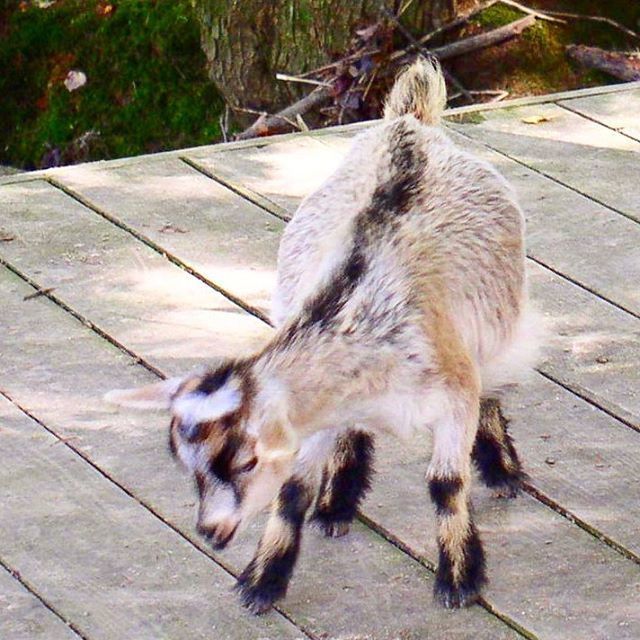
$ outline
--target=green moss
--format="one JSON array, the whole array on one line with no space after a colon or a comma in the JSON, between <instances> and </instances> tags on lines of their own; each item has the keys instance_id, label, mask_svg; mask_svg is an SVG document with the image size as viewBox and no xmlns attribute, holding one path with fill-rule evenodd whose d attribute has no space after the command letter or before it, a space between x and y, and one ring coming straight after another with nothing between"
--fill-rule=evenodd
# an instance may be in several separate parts
<instances>
[{"instance_id":1,"label":"green moss","mask_svg":"<svg viewBox=\"0 0 640 640\"><path fill-rule=\"evenodd\" d=\"M20 11L14 3L8 3L0 13L5 20L6 35L0 39L0 95L4 96L0 103L0 162L28 168L39 167L47 151L57 150L64 162L117 157L205 143L220 138L218 120L224 104L205 74L206 62L200 48L198 27L188 0L119 0L105 16L97 9L108 4L78 0L60 0L46 10L30 5ZM70 69L82 70L87 75L87 84L71 93L64 87L63 80Z\"/></svg>"},{"instance_id":2,"label":"green moss","mask_svg":"<svg viewBox=\"0 0 640 640\"><path fill-rule=\"evenodd\" d=\"M486 117L480 112L469 112L465 113L455 114L447 116L447 120L458 124L480 124L486 120Z\"/></svg>"},{"instance_id":3,"label":"green moss","mask_svg":"<svg viewBox=\"0 0 640 640\"><path fill-rule=\"evenodd\" d=\"M489 29L498 28L517 20L523 17L523 14L517 10L505 5L495 4L478 15L474 21L484 28Z\"/></svg>"}]
</instances>

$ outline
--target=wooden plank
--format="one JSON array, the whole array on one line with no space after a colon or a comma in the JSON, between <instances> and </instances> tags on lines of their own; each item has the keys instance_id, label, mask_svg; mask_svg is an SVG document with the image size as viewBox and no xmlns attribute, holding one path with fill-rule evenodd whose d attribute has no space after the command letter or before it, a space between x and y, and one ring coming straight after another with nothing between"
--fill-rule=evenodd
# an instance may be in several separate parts
<instances>
[{"instance_id":1,"label":"wooden plank","mask_svg":"<svg viewBox=\"0 0 640 640\"><path fill-rule=\"evenodd\" d=\"M70 629L65 623L4 569L0 568L0 621L0 636L5 640L77 640L81 637Z\"/></svg>"},{"instance_id":2,"label":"wooden plank","mask_svg":"<svg viewBox=\"0 0 640 640\"><path fill-rule=\"evenodd\" d=\"M595 120L609 127L619 131L640 141L640 124L639 120L640 108L640 88L636 90L622 93L616 93L563 100L557 104Z\"/></svg>"},{"instance_id":3,"label":"wooden plank","mask_svg":"<svg viewBox=\"0 0 640 640\"><path fill-rule=\"evenodd\" d=\"M265 217L261 209L197 172L177 158L169 158L148 164L132 164L106 170L90 165L66 168L56 174L56 180L90 198L92 202L108 214L117 211L120 221L126 225L144 220L138 230L146 238L161 245L171 254L191 255L187 265L210 279L215 275L217 285L223 289L243 290L243 298L254 300L254 305L263 310L268 309L270 295L274 282L268 278L273 274L261 274L260 267L266 257L275 258L278 244L273 240L281 227L280 221L272 217ZM240 241L242 243L243 263L230 268L231 260L238 254ZM210 244L202 241L206 233Z\"/></svg>"},{"instance_id":4,"label":"wooden plank","mask_svg":"<svg viewBox=\"0 0 640 640\"><path fill-rule=\"evenodd\" d=\"M556 419L558 423L565 425L568 431L573 432L580 433L583 428L582 422L584 416L578 416L575 422L572 422L572 415L576 412L573 405L574 399L567 393L564 401L556 404L559 407ZM400 483L399 479L395 478L389 483L389 487L405 487L406 491L399 492L407 497L412 495L412 501L416 491L416 485L420 487L421 481L413 477L409 476L407 485ZM386 503L388 508L393 510L396 518L396 522L403 520L401 505L398 504L397 495L394 499L394 494L390 494L389 501ZM586 584L593 584L594 580L597 581L600 570L600 565L598 561L592 565L588 565L588 570L594 572L580 578ZM546 619L548 615L541 601L540 608L537 609L533 608L530 614L533 619L538 620L538 625L540 619ZM574 534L574 529L567 521L553 515L547 510L539 506L535 508L539 508L542 509L541 513L547 513L550 518L557 518L560 523L561 521L561 527L566 527L568 532L571 532L572 537ZM530 556L524 559L525 564L536 564L539 553L538 549L532 546L530 549ZM583 532L577 532L585 538L578 537L578 540L582 539L587 544L594 544L596 549L600 549L600 544L594 542L592 538ZM513 608L506 612L513 617L516 617L520 619L522 607L515 605L512 600ZM585 617L586 613L578 608L581 606L578 602L576 616L585 620L584 624L587 625L591 619L592 622L595 618ZM521 566L517 565L508 567L504 574L497 574L500 575L508 575L512 572L520 574L521 570ZM381 521L380 523L384 528L388 528L392 531L395 531L396 526L390 519L389 522L385 521ZM542 625L542 630L547 629L547 632L555 623L556 625L559 619L551 619L551 621ZM101 304L108 309L111 305L108 296L101 296ZM166 341L164 336L160 332L155 334L155 339L161 344L165 344ZM625 622L625 619L619 620L616 617L615 621L610 615L606 620L606 624L611 624L619 622ZM429 506L426 503L426 496L422 507L425 514L430 514L431 510ZM507 581L503 584L501 581L500 585L500 589L510 593ZM376 512L367 510L367 514L378 521ZM583 559L582 557L574 563L576 567L581 567L583 563ZM617 558L617 556L607 548L606 553L611 555L606 557ZM424 536L423 540L431 538L428 531L423 531ZM100 315L92 315L92 319L96 322L100 320ZM159 492L163 495L171 495L171 491L167 488L167 492ZM514 560L516 557L519 561L523 559L518 553L513 556ZM120 386L125 383L121 381L113 384L113 386ZM31 269L36 270L42 268L32 264ZM181 349L180 345L174 345L177 353ZM593 606L593 603L589 603L588 610L592 610ZM571 486L571 491L565 492L571 494L572 490L575 494L575 488ZM588 442L591 434L587 433L585 437ZM598 611L596 615L600 617L604 612ZM100 309L95 309L92 314L97 314ZM633 518L633 513L630 517L632 523L636 521ZM622 428L614 423L614 429L617 428L622 429ZM624 473L628 475L631 471L625 469ZM492 526L500 527L499 521ZM556 587L561 588L561 583L557 582ZM574 566L573 560L569 559L571 566ZM554 598L558 598L561 596L555 593ZM496 554L500 555L501 553L500 549L498 549ZM587 627L585 626L580 628L583 632ZM69 421L65 418L64 422L66 425ZM548 481L551 482L553 479L553 474ZM555 525L549 525L552 530ZM140 466L138 463L137 468L139 472ZM43 403L46 410L47 403ZM614 446L613 451L615 455L616 450ZM615 442L616 435L612 436ZM525 447L525 452L528 453L528 449ZM432 562L435 556L431 555ZM114 367L109 367L110 372ZM48 346L48 350L51 350L51 346ZM624 525L629 524L625 520ZM610 460L606 459L605 464ZM575 496L572 497L575 503ZM551 627L544 625L546 624L551 625ZM535 433L535 429L530 432ZM572 546L567 543L567 547ZM531 424L529 421L525 424ZM567 604L567 606L574 606L572 605ZM46 264L42 266L46 268ZM573 464L571 460L569 464ZM544 467L541 471L545 471ZM506 576L502 579L506 580ZM608 604L606 608L610 608ZM404 473L401 477L404 478ZM121 476L119 472L118 477ZM618 614L614 612L616 616ZM29 254L28 250L26 253ZM152 460L152 458L147 459Z\"/></svg>"},{"instance_id":5,"label":"wooden plank","mask_svg":"<svg viewBox=\"0 0 640 640\"><path fill-rule=\"evenodd\" d=\"M531 297L546 319L548 336L539 367L543 373L552 377L640 430L640 369L637 365L640 360L640 320L602 301L579 287L573 286L547 269L530 261L528 268Z\"/></svg>"},{"instance_id":6,"label":"wooden plank","mask_svg":"<svg viewBox=\"0 0 640 640\"><path fill-rule=\"evenodd\" d=\"M160 521L4 398L0 396L0 411L2 463L0 467L0 554L86 637L153 639L160 637L207 638L215 628L216 638L252 638L274 635L290 638L300 637L300 630L278 614L261 619L237 615L231 591L233 578ZM15 293L16 284L7 282L6 276L2 282L3 300ZM57 398L58 404L68 407L71 398Z\"/></svg>"},{"instance_id":7,"label":"wooden plank","mask_svg":"<svg viewBox=\"0 0 640 640\"><path fill-rule=\"evenodd\" d=\"M6 390L15 401L38 417L107 474L203 549L202 542L195 534L193 521L194 495L188 479L181 477L166 448L166 417L116 411L99 400L104 389L141 384L149 375L45 298L23 301L30 288L3 272L0 276L0 293L6 326L12 328L2 336L3 369L0 373L0 388ZM299 569L283 609L289 617L318 635L333 637L363 634L383 639L397 637L403 633L437 637L465 638L470 627L479 638L514 638L517 634L480 608L473 608L453 617L437 608L431 597L433 575L365 527L357 525L353 536L343 542L321 541L309 534ZM204 615L230 634L235 630L226 617L217 618L217 609L210 607L210 601L218 599L231 618L251 619L236 602L215 595L220 585L214 581L198 601ZM237 572L250 557L260 533L256 525L240 541L235 551L215 557ZM179 574L166 554L160 534L149 535L145 547L133 549L140 557ZM189 564L185 569L184 580L193 580ZM191 637L186 633L167 633L167 637ZM402 616L398 616L398 601L403 603ZM260 637L281 637L272 631ZM149 560L149 554L159 554L158 560ZM94 527L80 521L88 532ZM122 634L118 637L140 637L134 634Z\"/></svg>"},{"instance_id":8,"label":"wooden plank","mask_svg":"<svg viewBox=\"0 0 640 640\"><path fill-rule=\"evenodd\" d=\"M185 153L183 156L210 173L233 185L242 185L265 198L278 206L277 213L292 213L297 207L302 198L317 188L333 170L337 164L335 151L322 142L322 138L299 136L288 140L262 147L225 151L221 153L212 153L208 150L192 153Z\"/></svg>"},{"instance_id":9,"label":"wooden plank","mask_svg":"<svg viewBox=\"0 0 640 640\"><path fill-rule=\"evenodd\" d=\"M224 297L133 238L130 234L109 223L57 189L44 182L5 186L0 191L0 226L17 238L2 245L2 255L19 269L23 268L38 278L42 287L63 298L79 312L129 344L150 363L172 373L181 373L201 365L204 358L214 359L233 354L252 352L265 342L267 335L263 324L240 309ZM247 274L252 267L237 266L238 273L245 274L237 291L255 293L254 301L262 300L262 292L274 276L270 272L254 286ZM185 242L202 246L202 254L211 252L221 234L219 225L212 224L206 235L207 242L195 241L191 233L169 235L190 238ZM244 255L251 266L251 232L238 233ZM225 264L227 273L234 272L233 257L228 254L214 258L212 269ZM162 212L156 218L143 223L142 229L161 228ZM166 224L184 225L192 232L191 222L176 218ZM150 211L155 211L154 197L146 198ZM265 230L264 220L259 218L258 231ZM201 220L207 215L207 207L202 207ZM212 182L195 175L196 181ZM274 251L269 248L267 252L270 259Z\"/></svg>"},{"instance_id":10,"label":"wooden plank","mask_svg":"<svg viewBox=\"0 0 640 640\"><path fill-rule=\"evenodd\" d=\"M640 172L640 143L594 122L553 104L483 112L481 121L474 123L451 125L482 143L500 151L636 221L640 221L640 205L636 194L638 176ZM526 124L523 120L547 118L536 124Z\"/></svg>"}]
</instances>

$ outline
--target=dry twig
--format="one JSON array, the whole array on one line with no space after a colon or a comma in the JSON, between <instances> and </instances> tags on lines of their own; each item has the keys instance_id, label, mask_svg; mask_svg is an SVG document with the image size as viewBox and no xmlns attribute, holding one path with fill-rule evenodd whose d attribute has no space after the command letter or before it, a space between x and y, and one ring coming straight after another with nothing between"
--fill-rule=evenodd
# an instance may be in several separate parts
<instances>
[{"instance_id":1,"label":"dry twig","mask_svg":"<svg viewBox=\"0 0 640 640\"><path fill-rule=\"evenodd\" d=\"M503 4L510 6L535 17L542 20L564 24L566 24L566 21L558 18L552 17L549 12L542 12L532 9L513 0L498 0Z\"/></svg>"},{"instance_id":2,"label":"dry twig","mask_svg":"<svg viewBox=\"0 0 640 640\"><path fill-rule=\"evenodd\" d=\"M634 39L640 40L640 34L628 28L616 21L610 18L602 16L597 16L581 14L577 14L554 11L547 11L546 14L571 19L595 21L605 23L623 32Z\"/></svg>"},{"instance_id":3,"label":"dry twig","mask_svg":"<svg viewBox=\"0 0 640 640\"><path fill-rule=\"evenodd\" d=\"M315 89L309 94L276 114L272 115L262 113L256 122L255 122L247 129L236 136L236 140L244 140L282 132L287 130L287 124L299 129L299 126L295 119L298 115L302 116L311 110L327 102L331 99L331 86L327 87L322 86Z\"/></svg>"}]
</instances>

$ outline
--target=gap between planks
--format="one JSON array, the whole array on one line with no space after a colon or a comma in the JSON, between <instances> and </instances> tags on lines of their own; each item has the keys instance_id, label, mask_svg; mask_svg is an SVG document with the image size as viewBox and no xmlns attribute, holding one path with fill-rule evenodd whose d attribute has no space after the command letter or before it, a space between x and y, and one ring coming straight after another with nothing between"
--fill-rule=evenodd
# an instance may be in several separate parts
<instances>
[{"instance_id":1,"label":"gap between planks","mask_svg":"<svg viewBox=\"0 0 640 640\"><path fill-rule=\"evenodd\" d=\"M186 263L140 232L134 229L93 203L70 187L51 177L46 177L44 180L53 187L61 191L91 211L128 233L166 259L203 283L210 288L221 294L231 302L267 324L271 325L270 320L261 311L232 294L207 278Z\"/></svg>"},{"instance_id":2,"label":"gap between planks","mask_svg":"<svg viewBox=\"0 0 640 640\"><path fill-rule=\"evenodd\" d=\"M570 185L551 175L526 163L526 162L490 144L484 140L475 139L460 129L455 129L456 132L472 142L480 143L485 147L525 167L531 171L536 173L602 206L609 210L630 220L636 224L640 224L633 216L610 205L587 193L582 191L574 186ZM561 107L558 103L552 103L556 106ZM596 122L604 127L603 123ZM585 116L578 113L581 117ZM591 118L584 118L588 120Z\"/></svg>"},{"instance_id":3,"label":"gap between planks","mask_svg":"<svg viewBox=\"0 0 640 640\"><path fill-rule=\"evenodd\" d=\"M69 620L41 595L34 586L29 583L20 573L13 568L0 556L0 566L8 573L10 577L18 582L49 611L55 616L67 627L80 638L83 640L90 640L90 638L81 632L79 628L74 623ZM0 395L9 399L0 389Z\"/></svg>"},{"instance_id":4,"label":"gap between planks","mask_svg":"<svg viewBox=\"0 0 640 640\"><path fill-rule=\"evenodd\" d=\"M627 133L621 129L616 128L601 121L594 117L573 108L565 102L555 102L554 104L557 106L583 118L602 126L616 133L624 136L636 142L640 142L640 137L636 137Z\"/></svg>"},{"instance_id":5,"label":"gap between planks","mask_svg":"<svg viewBox=\"0 0 640 640\"><path fill-rule=\"evenodd\" d=\"M37 424L84 461L105 479L146 510L185 541L236 580L238 576L226 563L212 556L205 547L200 546L147 503L139 498L123 484L119 482L105 471L80 449L71 444L68 439L61 436L33 413L19 403L9 394L0 388L0 394L21 412ZM304 634L310 640L323 640L319 636L295 620L278 605L274 605L274 610L287 620ZM69 626L85 640L91 640L83 635L69 622L53 609L50 609L57 615ZM82 322L80 314L73 314L73 317L92 330L94 330L95 325L90 326ZM47 606L46 602L39 597L27 584L23 582L26 587ZM134 357L135 364L144 364L142 358ZM121 348L116 340L110 339L109 342L116 347ZM156 375L163 378L167 376L150 369ZM0 557L0 563L12 574ZM127 355L131 355L130 350L124 350ZM105 338L106 334L99 333L100 337ZM27 281L30 286L34 286L31 282ZM49 298L48 293L43 295ZM18 273L11 271L20 277Z\"/></svg>"}]
</instances>

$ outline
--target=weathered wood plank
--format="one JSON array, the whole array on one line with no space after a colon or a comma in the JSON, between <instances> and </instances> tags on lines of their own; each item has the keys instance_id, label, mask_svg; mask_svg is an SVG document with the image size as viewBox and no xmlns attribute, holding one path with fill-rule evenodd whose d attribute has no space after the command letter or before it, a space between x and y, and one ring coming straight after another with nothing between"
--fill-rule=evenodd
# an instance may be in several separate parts
<instances>
[{"instance_id":1,"label":"weathered wood plank","mask_svg":"<svg viewBox=\"0 0 640 640\"><path fill-rule=\"evenodd\" d=\"M0 633L0 637L6 640L77 640L81 637L70 629L66 624L5 570L0 567Z\"/></svg>"},{"instance_id":2,"label":"weathered wood plank","mask_svg":"<svg viewBox=\"0 0 640 640\"><path fill-rule=\"evenodd\" d=\"M640 222L640 203L637 196L637 181L640 174L640 143L583 117L552 104L484 112L477 123L451 125L482 143L494 148L559 181L635 220ZM547 119L534 124L525 124L523 120L541 117Z\"/></svg>"},{"instance_id":3,"label":"weathered wood plank","mask_svg":"<svg viewBox=\"0 0 640 640\"><path fill-rule=\"evenodd\" d=\"M559 102L560 105L584 115L614 129L622 132L640 141L640 89L628 92L569 99Z\"/></svg>"},{"instance_id":4,"label":"weathered wood plank","mask_svg":"<svg viewBox=\"0 0 640 640\"><path fill-rule=\"evenodd\" d=\"M0 552L45 598L86 636L112 639L173 637L178 638L207 638L213 632L217 638L252 638L274 635L290 638L300 637L300 631L280 615L260 619L237 615L230 590L232 578L179 536L4 398L0 396L0 411L2 463L0 467ZM15 286L2 279L3 300L15 293ZM57 404L66 405L70 400L58 397ZM35 364L26 357L25 366Z\"/></svg>"},{"instance_id":5,"label":"weathered wood plank","mask_svg":"<svg viewBox=\"0 0 640 640\"><path fill-rule=\"evenodd\" d=\"M186 159L209 174L220 178L232 187L247 189L245 195L269 209L281 217L290 218L304 197L319 187L337 166L349 145L347 142L339 149L326 143L325 136L314 138L300 137L258 148L231 150L212 154L210 149L196 152L183 154ZM269 207L269 202L275 203L276 207ZM259 198L267 198L264 202Z\"/></svg>"},{"instance_id":6,"label":"weathered wood plank","mask_svg":"<svg viewBox=\"0 0 640 640\"><path fill-rule=\"evenodd\" d=\"M220 153L212 153L208 150L183 155L198 166L234 185L240 185L268 199L284 210L276 209L278 213L290 217L305 196L319 187L335 168L340 160L340 156L335 149L326 144L324 136L316 138L300 136L288 140L263 147L224 151Z\"/></svg>"},{"instance_id":7,"label":"weathered wood plank","mask_svg":"<svg viewBox=\"0 0 640 640\"><path fill-rule=\"evenodd\" d=\"M181 477L166 448L166 417L123 413L104 405L99 398L106 388L137 385L151 376L96 336L46 299L22 300L30 288L4 273L0 274L0 289L5 323L11 329L2 336L3 369L0 373L0 388L71 443L103 471L202 547L202 542L195 536L193 522L194 495L188 479ZM289 596L283 607L289 616L317 634L332 637L361 634L392 639L406 632L423 636L466 638L470 627L479 638L515 638L514 632L478 607L453 617L439 610L431 600L432 574L361 525L348 540L334 546L310 536ZM197 601L207 619L233 635L235 628L226 617L245 619L239 604L216 595L218 589L225 595L229 588L212 579L212 584ZM170 558L160 533L149 535L145 548L133 548L143 562L154 562L165 571L180 574ZM242 566L240 559L247 562L257 542L259 527L252 527L233 553L215 556L237 572ZM209 608L209 601L218 599L226 614L218 619L216 608ZM215 573L215 565L209 562L197 576L206 578L208 572ZM190 564L180 579L193 580ZM79 519L79 524L90 532L95 528ZM281 637L275 633L261 633L255 637ZM166 634L170 637L190 637L183 633ZM156 336L162 346L167 334ZM398 616L398 602L403 603L402 616ZM137 637L135 633L116 637ZM116 528L116 540L122 536Z\"/></svg>"},{"instance_id":8,"label":"weathered wood plank","mask_svg":"<svg viewBox=\"0 0 640 640\"><path fill-rule=\"evenodd\" d=\"M571 417L575 410L573 406L573 399L569 397L568 405L566 400L563 402L559 403L560 408L558 412L559 414L557 420L561 423L565 425L570 425L566 428L571 432L576 432L580 433L582 426L582 418L579 418L577 422L578 422L577 427L571 421ZM420 486L421 482L420 482L419 478L408 476L408 485L399 484L399 479L395 479L390 483L390 487L396 486L397 487L406 487L406 491L399 492L404 495L406 493L406 497L415 495L416 490L416 486ZM397 499L393 499L393 495L392 493L390 499L387 504L388 508L392 509L396 515L396 522L403 519L402 510L397 508ZM535 547L531 547L531 555L529 559L524 561L527 564L536 564L537 555L539 553ZM531 611L532 618L537 619L536 617L546 617L547 615L543 608L539 608ZM597 574L600 569L596 567L595 574L584 577L585 584L592 584L597 578ZM107 292L101 297L101 304L107 309L111 306L110 302L108 298ZM97 314L101 311L97 308L92 310L92 319L100 324L99 320L101 320L103 316ZM511 615L516 617L520 616L521 607L514 606L513 610L506 611ZM381 524L385 527L395 531L396 525L391 520L387 523L385 519ZM155 339L159 341L161 344L165 344L165 336L160 332L155 333ZM510 567L508 571L505 571L505 574L508 574L510 570L518 574L522 571L520 565L515 567ZM429 514L431 510L429 506L426 503L426 499L425 497L422 506L423 512ZM573 536L573 528L564 520L562 520L562 527L567 526L567 531L571 531ZM586 536L583 540L589 541L589 544L593 543L593 541L590 537L583 533L579 534ZM424 530L425 537L423 540L431 538L430 532ZM177 354L180 350L180 345L173 344L175 349ZM120 386L125 383L121 381L115 383L114 386ZM372 518L377 515L373 512L367 511L367 515L371 514ZM584 617L584 612L580 611L579 614L575 614L579 617ZM613 619L609 617L607 624L613 624ZM33 265L30 268L34 270L41 268ZM586 625L589 620L593 620L588 617L584 619ZM500 583L501 588L505 588L506 584ZM590 603L588 608L592 608L593 604L594 603ZM555 622L551 621L549 624L551 625L556 624ZM599 543L594 543L598 549L599 547ZM580 562L576 562L576 566L578 566L582 563ZM600 612L596 615L601 616L603 612ZM589 570L592 570L594 565L589 567ZM431 555L431 558L434 559L436 555ZM528 453L528 450L525 446L524 450ZM543 508L542 512L547 512L547 510ZM575 503L575 494L572 498ZM548 517L552 517L550 513L548 513ZM612 553L609 549L606 553ZM543 625L542 629L548 628ZM65 419L64 422L66 423L69 421ZM605 464L610 460L606 459ZM401 478L405 478L403 473ZM583 631L587 627L582 627ZM30 252L26 251L27 256ZM102 223L106 225L108 223L104 222ZM26 258L22 257L21 259L23 260ZM532 424L528 422L524 424ZM541 509L543 507L535 507ZM499 526L499 524L495 524L495 526ZM556 597L560 597L556 593ZM22 263L23 266L27 263ZM623 618L622 622L626 621ZM544 471L544 467L541 469ZM162 492L163 495L166 492ZM508 587L506 591L509 591ZM140 466L138 463L138 468ZM514 554L514 559L516 556ZM497 551L500 553L500 550ZM42 265L46 267L46 265ZM559 584L556 586L560 586ZM579 604L575 606L579 606ZM148 458L150 460L152 459ZM633 532L633 526L632 529Z\"/></svg>"},{"instance_id":9,"label":"weathered wood plank","mask_svg":"<svg viewBox=\"0 0 640 640\"><path fill-rule=\"evenodd\" d=\"M540 370L640 430L640 320L611 305L605 303L584 290L570 284L547 269L530 261L528 271L531 296L539 310L544 313L548 325L547 343L543 350Z\"/></svg>"},{"instance_id":10,"label":"weathered wood plank","mask_svg":"<svg viewBox=\"0 0 640 640\"><path fill-rule=\"evenodd\" d=\"M1 255L19 269L23 268L38 278L42 287L61 297L79 312L135 348L138 354L156 366L172 372L183 372L202 364L203 359L252 352L267 339L264 325L219 294L132 237L45 182L4 186L0 191L0 225L16 238L11 242L3 243ZM226 251L233 251L229 247L241 242L244 256L251 255L251 232L238 231L238 238L228 242ZM215 243L221 235L219 226L214 224L205 234L209 244L202 243L202 254L215 252ZM234 270L233 255L218 258L213 263L228 273ZM253 291L259 301L261 297L246 272L238 291ZM268 272L263 279L255 277L255 286L265 288L274 275ZM143 230L162 220L162 211L157 219L142 223ZM155 211L153 199L148 197L149 211ZM238 273L248 268L244 262L237 265ZM201 244L202 238L187 240L192 244ZM204 205L201 218L211 211ZM191 225L174 219L173 225ZM258 224L258 232L264 231L264 224ZM155 337L163 334L163 344ZM97 305L101 310L94 314Z\"/></svg>"},{"instance_id":11,"label":"weathered wood plank","mask_svg":"<svg viewBox=\"0 0 640 640\"><path fill-rule=\"evenodd\" d=\"M56 180L80 192L108 214L117 211L119 219L125 224L136 223L140 233L153 242L160 244L170 253L191 256L187 265L207 278L215 274L217 284L223 289L243 290L243 298L254 300L254 305L264 310L268 307L270 294L274 283L269 278L272 274L261 274L260 267L266 257L275 258L278 244L273 240L281 225L277 218L264 216L263 210L194 170L177 158L173 157L150 164L132 164L106 170L90 165L67 168L56 173ZM239 251L239 243L242 244L243 265L232 264ZM206 233L209 243L202 242Z\"/></svg>"}]
</instances>

